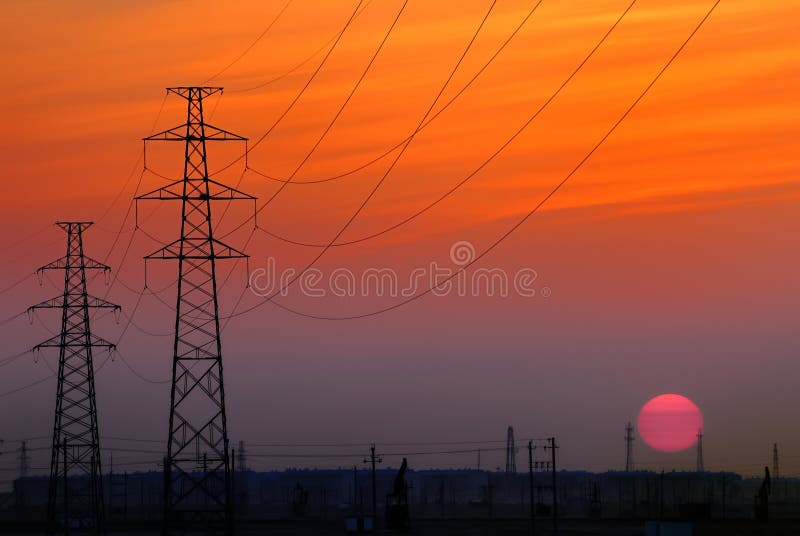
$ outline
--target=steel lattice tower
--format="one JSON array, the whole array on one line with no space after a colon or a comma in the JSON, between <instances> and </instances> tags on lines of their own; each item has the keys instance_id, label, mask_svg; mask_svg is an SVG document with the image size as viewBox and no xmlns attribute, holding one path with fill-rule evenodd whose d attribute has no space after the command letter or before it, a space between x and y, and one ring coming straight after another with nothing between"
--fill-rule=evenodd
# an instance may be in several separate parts
<instances>
[{"instance_id":1,"label":"steel lattice tower","mask_svg":"<svg viewBox=\"0 0 800 536\"><path fill-rule=\"evenodd\" d=\"M779 478L779 462L778 447L777 443L773 443L773 466L772 475L775 479Z\"/></svg>"},{"instance_id":2,"label":"steel lattice tower","mask_svg":"<svg viewBox=\"0 0 800 536\"><path fill-rule=\"evenodd\" d=\"M505 471L509 474L516 473L516 466L515 457L516 453L514 433L513 427L509 425L507 432L506 462L506 467Z\"/></svg>"},{"instance_id":3,"label":"steel lattice tower","mask_svg":"<svg viewBox=\"0 0 800 536\"><path fill-rule=\"evenodd\" d=\"M178 261L178 277L168 446L164 463L165 483L163 534L186 533L192 531L233 533L232 463L227 430L215 263L217 259L247 258L245 254L215 239L210 201L246 199L256 201L253 197L209 178L206 151L206 141L245 141L246 138L204 123L203 99L223 91L218 87L173 87L166 90L187 100L187 122L146 138L150 140L185 142L184 178L136 198L181 201L180 237L144 259L174 259Z\"/></svg>"},{"instance_id":4,"label":"steel lattice tower","mask_svg":"<svg viewBox=\"0 0 800 536\"><path fill-rule=\"evenodd\" d=\"M90 328L89 308L103 308L118 311L119 306L87 294L86 269L109 271L107 266L84 255L83 232L93 223L89 222L56 222L68 235L66 255L38 269L40 275L47 270L64 270L64 294L28 308L30 312L37 309L62 309L61 333L34 347L34 351L50 347L59 348L58 382L51 459L47 517L49 534L60 532L66 533L79 529L99 534L104 532L104 508L101 464L94 381L93 348L104 347L113 351L114 345L92 334Z\"/></svg>"},{"instance_id":5,"label":"steel lattice tower","mask_svg":"<svg viewBox=\"0 0 800 536\"><path fill-rule=\"evenodd\" d=\"M703 430L699 429L696 436L697 438L697 451L696 453L697 457L696 464L696 468L697 472L704 472L703 446L702 442L703 438Z\"/></svg>"},{"instance_id":6,"label":"steel lattice tower","mask_svg":"<svg viewBox=\"0 0 800 536\"><path fill-rule=\"evenodd\" d=\"M626 448L626 472L633 471L634 467L633 450L634 437L633 432L633 426L629 421L625 429L626 435L625 434Z\"/></svg>"}]
</instances>

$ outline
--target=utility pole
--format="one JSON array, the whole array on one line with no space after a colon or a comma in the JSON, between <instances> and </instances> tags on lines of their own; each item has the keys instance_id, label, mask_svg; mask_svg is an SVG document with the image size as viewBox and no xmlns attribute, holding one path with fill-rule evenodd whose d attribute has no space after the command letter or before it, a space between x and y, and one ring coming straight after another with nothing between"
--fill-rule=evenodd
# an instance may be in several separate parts
<instances>
[{"instance_id":1,"label":"utility pole","mask_svg":"<svg viewBox=\"0 0 800 536\"><path fill-rule=\"evenodd\" d=\"M229 535L233 533L233 508L231 463L227 424L219 319L216 260L247 258L245 254L215 238L211 207L214 200L251 200L255 203L254 197L209 178L206 149L207 141L247 141L243 137L205 123L203 112L204 98L223 92L221 87L169 87L167 91L187 101L187 118L185 123L150 136L143 140L184 142L184 163L183 178L135 198L139 200L171 200L181 203L180 237L145 258L145 266L149 259L178 260L178 275L169 426L165 472L164 521L161 534L216 531ZM203 463L203 473L197 471L199 460Z\"/></svg>"},{"instance_id":2,"label":"utility pole","mask_svg":"<svg viewBox=\"0 0 800 536\"><path fill-rule=\"evenodd\" d=\"M549 446L544 449L551 449L551 470L552 482L551 486L552 488L553 510L553 530L555 534L558 534L558 502L557 483L556 460L556 449L559 448L556 444L555 437L548 438Z\"/></svg>"},{"instance_id":3,"label":"utility pole","mask_svg":"<svg viewBox=\"0 0 800 536\"><path fill-rule=\"evenodd\" d=\"M700 473L704 472L703 449L702 446L703 432L700 428L697 433L697 451L696 472Z\"/></svg>"},{"instance_id":4,"label":"utility pole","mask_svg":"<svg viewBox=\"0 0 800 536\"><path fill-rule=\"evenodd\" d=\"M722 520L724 521L726 517L726 506L727 498L726 479L726 475L724 472L722 475Z\"/></svg>"},{"instance_id":5,"label":"utility pole","mask_svg":"<svg viewBox=\"0 0 800 536\"><path fill-rule=\"evenodd\" d=\"M361 509L359 509L358 505L359 487L357 469L356 465L353 466L353 489L352 502L354 515L363 516L363 503Z\"/></svg>"},{"instance_id":6,"label":"utility pole","mask_svg":"<svg viewBox=\"0 0 800 536\"><path fill-rule=\"evenodd\" d=\"M27 442L23 440L20 447L19 472L19 478L24 478L28 477L29 465L28 453L27 446Z\"/></svg>"},{"instance_id":7,"label":"utility pole","mask_svg":"<svg viewBox=\"0 0 800 536\"><path fill-rule=\"evenodd\" d=\"M633 455L633 445L634 439L633 430L634 430L632 425L629 421L625 429L626 433L625 437L626 445L626 467L625 471L629 472L633 471L634 466Z\"/></svg>"},{"instance_id":8,"label":"utility pole","mask_svg":"<svg viewBox=\"0 0 800 536\"><path fill-rule=\"evenodd\" d=\"M529 465L528 469L529 477L529 491L530 513L530 532L531 536L535 536L535 507L534 490L533 467L533 442L531 439L528 443L528 459Z\"/></svg>"},{"instance_id":9,"label":"utility pole","mask_svg":"<svg viewBox=\"0 0 800 536\"><path fill-rule=\"evenodd\" d=\"M377 499L376 476L376 463L382 463L382 458L376 454L376 446L373 442L370 447L370 458L364 460L364 463L371 463L372 510L373 518L373 522L377 525Z\"/></svg>"},{"instance_id":10,"label":"utility pole","mask_svg":"<svg viewBox=\"0 0 800 536\"><path fill-rule=\"evenodd\" d=\"M238 450L236 454L236 461L238 472L236 479L236 487L238 511L245 514L249 504L249 493L248 476L245 474L248 470L246 449L244 441L240 440Z\"/></svg>"},{"instance_id":11,"label":"utility pole","mask_svg":"<svg viewBox=\"0 0 800 536\"><path fill-rule=\"evenodd\" d=\"M91 531L96 534L104 533L105 515L94 378L93 348L102 347L113 351L114 345L92 334L90 327L89 308L109 309L117 313L120 307L87 293L86 270L93 269L108 273L109 267L84 255L83 232L93 224L89 222L59 222L55 224L67 233L66 255L40 268L36 272L41 276L46 270L64 270L64 289L63 294L30 307L29 314L38 309L60 309L62 318L60 333L33 348L35 352L43 348L59 348L58 378L51 458L47 516L47 534L68 533L70 520L79 520L91 526Z\"/></svg>"},{"instance_id":12,"label":"utility pole","mask_svg":"<svg viewBox=\"0 0 800 536\"><path fill-rule=\"evenodd\" d=\"M26 509L27 505L26 488L27 488L26 483L20 481L28 477L29 465L27 445L27 442L23 440L20 445L19 466L19 478L20 480L18 488L15 489L16 495L16 503L18 508ZM0 440L0 444L2 444L3 440Z\"/></svg>"},{"instance_id":13,"label":"utility pole","mask_svg":"<svg viewBox=\"0 0 800 536\"><path fill-rule=\"evenodd\" d=\"M514 431L512 426L509 426L507 432L506 464L506 468L505 470L507 474L512 474L516 473L516 464L515 457L516 453L515 444Z\"/></svg>"},{"instance_id":14,"label":"utility pole","mask_svg":"<svg viewBox=\"0 0 800 536\"><path fill-rule=\"evenodd\" d=\"M247 458L245 445L245 441L239 440L239 449L237 455L237 459L238 471L248 471L247 464Z\"/></svg>"}]
</instances>

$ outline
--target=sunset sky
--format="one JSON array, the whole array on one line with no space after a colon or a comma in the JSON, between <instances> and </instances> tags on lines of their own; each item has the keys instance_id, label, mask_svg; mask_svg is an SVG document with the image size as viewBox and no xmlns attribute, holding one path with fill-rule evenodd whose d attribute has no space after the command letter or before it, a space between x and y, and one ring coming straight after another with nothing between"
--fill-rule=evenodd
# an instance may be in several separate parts
<instances>
[{"instance_id":1,"label":"sunset sky","mask_svg":"<svg viewBox=\"0 0 800 536\"><path fill-rule=\"evenodd\" d=\"M391 311L359 320L316 320L287 312L245 289L245 265L221 260L221 315L254 307L252 312L221 322L231 440L266 443L502 441L510 424L519 438L557 436L565 468L616 469L624 466L624 427L651 396L674 392L691 398L704 414L706 467L754 474L770 460L774 441L785 455L782 473L800 474L797 314L800 262L793 246L800 231L800 104L800 5L782 0L723 0L656 84L578 172L543 207L469 270L494 267L512 275L527 267L536 271L536 296L426 296ZM345 1L276 0L87 2L7 2L0 23L0 57L5 73L0 93L2 175L2 321L61 291L57 274L39 286L35 276L7 288L64 252L65 236L54 220L95 220L85 237L87 254L110 265L119 278L107 289L99 277L89 291L122 305L134 322L103 317L92 325L97 334L119 343L119 355L96 375L101 436L166 439L169 384L145 382L131 371L151 380L168 380L171 367L175 264L148 265L148 285L161 293L136 300L145 282L142 256L179 237L178 205L145 201L138 209L141 231L134 231L133 197L181 177L183 152L178 144L149 144L144 174L141 137L185 122L185 100L163 96L167 85L220 85L225 92L206 101L206 121L258 141L302 90L355 10L356 15L320 70L288 113L249 154L214 178L258 196L260 207L281 185L263 175L307 183L357 169L413 134L488 11L486 22L434 107L432 116L469 83L469 87L419 132L339 241L359 240L399 223L445 194L497 151L558 89L629 6L632 0L545 0L474 82L470 83L536 4L529 0L408 2L379 54L336 121L304 164L297 170L352 90L404 3L397 0ZM455 269L450 246L467 240L480 254L534 208L608 132L708 13L713 0L639 0L570 82L499 155L442 202L395 230L349 245L331 247L315 265L327 277L336 269L392 268L403 281L432 262ZM358 209L398 155L397 151L356 173L322 183L289 184L261 211L254 231L251 203L234 204L218 224L218 236L251 254L250 268L304 269L321 249L288 243L327 244ZM30 354L0 367L0 439L50 437L56 379L10 393L50 375L57 356L44 353L36 363ZM310 297L295 284L276 302L305 314L331 317L360 315L402 302L402 296ZM59 316L40 313L30 326L25 315L0 325L4 358L32 346L58 328ZM695 453L660 454L637 442L636 465L651 469L692 467ZM208 166L214 172L243 154L243 144L211 145ZM409 459L412 468L474 465L473 455ZM502 466L503 451L487 451L485 466ZM34 452L34 467L45 467L48 452ZM285 461L264 458L259 468L284 467Z\"/></svg>"}]
</instances>

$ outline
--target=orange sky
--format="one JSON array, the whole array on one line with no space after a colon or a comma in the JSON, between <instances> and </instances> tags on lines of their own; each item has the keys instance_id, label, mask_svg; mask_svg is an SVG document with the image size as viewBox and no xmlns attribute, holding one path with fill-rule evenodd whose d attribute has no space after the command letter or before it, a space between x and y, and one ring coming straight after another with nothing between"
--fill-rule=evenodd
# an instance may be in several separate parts
<instances>
[{"instance_id":1,"label":"orange sky","mask_svg":"<svg viewBox=\"0 0 800 536\"><path fill-rule=\"evenodd\" d=\"M767 318L783 314L790 267L798 261L777 239L788 237L799 200L800 82L797 5L783 0L725 0L636 110L545 209L489 257L492 264L508 267L533 263L555 288L580 288L591 295L569 294L548 312L535 305L534 316L555 314L550 330L566 329L575 307L602 316L605 304L635 318L655 303L679 317L687 310L712 314L738 286L737 277L772 283L759 311ZM103 259L120 227L140 172L141 138L149 133L161 105L164 86L199 84L241 55L284 5L284 0L105 2L99 0L79 3L7 2L0 24L0 57L5 75L0 90L0 110L6 127L0 134L4 190L0 204L8 253L0 271L9 283L58 254L63 237L49 226L56 219L96 219L90 250ZM711 7L711 0L640 0L580 73L508 149L454 195L417 220L373 241L329 252L320 267L392 265L405 270L434 257L445 259L451 242L467 238L481 250L530 209L577 163L628 107ZM355 239L396 223L445 192L494 152L557 88L629 4L630 0L545 0L516 37L469 89L417 136L378 192L343 237ZM379 57L328 136L297 175L299 181L335 175L361 165L411 134L490 5L486 0L410 1ZM300 90L324 54L317 54L301 68L260 89L248 90L290 70L339 33L357 2L294 0L270 31L249 52L211 83L225 86L225 94L206 103L213 124L258 140ZM251 167L282 178L294 170L348 94L400 7L401 1L372 0L360 13L303 97L269 137L248 155ZM326 243L366 196L391 160L386 159L355 175L319 185L289 185L259 217L260 225L292 240ZM530 1L499 0L435 111L479 70L533 5ZM247 248L256 263L273 254L283 266L303 267L317 252L256 234ZM138 290L144 277L141 256L158 246L139 236L121 272L125 283ZM180 174L181 152L153 145L148 154L151 167L169 177ZM177 237L176 214L161 206L144 228L164 241ZM244 327L266 319L294 334L303 321L266 307ZM184 101L168 98L155 126L159 130L183 122ZM276 183L247 172L240 188L265 200L276 190ZM413 311L370 326L391 338L391 326L420 327ZM519 314L519 307L494 306L470 312L489 321ZM209 166L213 171L237 156L242 147L233 145L212 151ZM511 320L492 337L519 342L526 329ZM33 300L30 289L8 296L8 316ZM366 312L380 305L374 300L344 303L344 313ZM462 308L449 301L441 306L420 306L425 318ZM630 283L626 290L603 294L591 280ZM250 206L233 208L222 228L229 229L249 214ZM108 261L116 269L132 226L125 222L123 239ZM710 301L684 303L674 296L686 288ZM602 339L629 332L622 321L607 332L595 325ZM163 185L163 179L145 173L140 192ZM302 310L332 312L301 298L289 301ZM234 185L243 170L239 164L220 176ZM743 253L762 259L726 271ZM227 240L238 246L249 237L248 225ZM580 270L587 257L598 264L597 273ZM48 229L21 243L18 239L43 228ZM131 172L133 178L107 212ZM112 296L127 306L131 294ZM238 290L222 305L229 310Z\"/></svg>"}]
</instances>

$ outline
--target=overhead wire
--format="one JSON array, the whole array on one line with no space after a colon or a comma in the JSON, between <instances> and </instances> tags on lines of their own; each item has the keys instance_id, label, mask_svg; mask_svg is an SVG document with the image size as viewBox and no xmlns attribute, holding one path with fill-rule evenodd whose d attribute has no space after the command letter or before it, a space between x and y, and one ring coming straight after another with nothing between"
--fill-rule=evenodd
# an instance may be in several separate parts
<instances>
[{"instance_id":1,"label":"overhead wire","mask_svg":"<svg viewBox=\"0 0 800 536\"><path fill-rule=\"evenodd\" d=\"M520 22L489 58L461 88L440 108L423 123L419 129L420 131L426 128L454 103L488 68L505 49L540 6L543 0L538 0ZM276 182L289 182L293 185L307 185L324 183L338 180L352 175L367 168L383 159L401 147L406 142L414 136L413 132L382 153L363 164L344 172L331 176L301 180L295 179L291 181L270 175L260 171L248 163L248 170L266 179Z\"/></svg>"},{"instance_id":2,"label":"overhead wire","mask_svg":"<svg viewBox=\"0 0 800 536\"><path fill-rule=\"evenodd\" d=\"M407 5L409 0L404 0L401 5L375 51L373 53L353 86L331 119L289 177L289 181L302 169L330 132L341 115L363 82L396 26ZM288 183L283 183L261 207L257 209L256 214L262 210L279 196ZM239 262L237 259L220 287L224 287ZM257 227L256 225L245 243L245 247L250 242ZM236 227L221 238L229 235L242 227L243 224ZM227 206L220 219L224 217L231 202L229 201ZM240 177L239 182L244 178L244 171Z\"/></svg>"},{"instance_id":3,"label":"overhead wire","mask_svg":"<svg viewBox=\"0 0 800 536\"><path fill-rule=\"evenodd\" d=\"M294 0L288 0L258 37L240 54L233 60L215 74L209 77L200 84L200 85L204 86L210 82L223 74L241 60L263 39L282 16L292 2Z\"/></svg>"},{"instance_id":4,"label":"overhead wire","mask_svg":"<svg viewBox=\"0 0 800 536\"><path fill-rule=\"evenodd\" d=\"M333 244L360 212L391 172L406 150L409 146L436 105L472 46L496 4L496 0L493 0L485 15L482 19L477 29L472 36L446 80L439 90L435 98L428 108L412 134L406 141L398 154L379 180L376 185L356 212L349 222L346 223L342 229L332 241ZM254 217L268 206L286 186L290 182L283 182L277 191L267 201L257 208ZM332 122L306 157L296 169L294 173L290 176L289 181L295 175L317 147L334 123ZM226 234L234 232L246 224L250 220L246 220ZM336 119L353 94L351 93L337 114ZM377 55L376 52L367 68L369 68ZM389 34L388 33L381 44L382 47ZM393 24L389 31L390 32L397 20L396 18ZM366 73L366 69L362 74L362 80ZM406 7L404 3L400 12Z\"/></svg>"},{"instance_id":5,"label":"overhead wire","mask_svg":"<svg viewBox=\"0 0 800 536\"><path fill-rule=\"evenodd\" d=\"M266 81L250 87L242 88L235 88L227 90L230 93L243 93L258 90L287 77L295 72L308 63L321 53L337 38L338 32L310 55L290 69ZM372 2L372 0L368 0L356 14L355 19L362 14Z\"/></svg>"},{"instance_id":6,"label":"overhead wire","mask_svg":"<svg viewBox=\"0 0 800 536\"><path fill-rule=\"evenodd\" d=\"M283 120L294 107L306 91L322 69L338 45L342 37L359 12L363 0L359 0L354 10L342 29L338 33L332 44L324 57L307 81L289 104L268 129L247 151L251 150L266 139ZM246 156L246 154L217 171L217 173L226 169ZM237 189L244 176L244 171L236 185ZM236 265L229 271L226 281L229 279ZM169 307L160 297L155 297L160 301ZM252 239L253 234L252 232L246 243Z\"/></svg>"},{"instance_id":7,"label":"overhead wire","mask_svg":"<svg viewBox=\"0 0 800 536\"><path fill-rule=\"evenodd\" d=\"M442 202L471 180L493 161L529 127L558 96L592 58L614 30L636 4L637 0L632 1L608 31L601 38L582 60L556 89L519 128L480 164L460 181L450 188L436 199L398 222L378 231L357 238L335 243L329 246L325 243L315 243L293 240L263 228L258 228L270 237L299 246L318 248L347 246L367 241L388 233L416 219Z\"/></svg>"},{"instance_id":8,"label":"overhead wire","mask_svg":"<svg viewBox=\"0 0 800 536\"><path fill-rule=\"evenodd\" d=\"M209 175L214 176L231 167L243 159L245 159L249 153L263 142L282 121L294 107L327 62L332 53L336 48L342 37L353 21L364 0L359 0L354 10L342 29L339 32L322 60L313 72L299 92L285 109L267 130L267 131L258 138L254 144L248 146L244 153L226 165L219 169Z\"/></svg>"},{"instance_id":9,"label":"overhead wire","mask_svg":"<svg viewBox=\"0 0 800 536\"><path fill-rule=\"evenodd\" d=\"M357 209L330 241L328 247L322 249L316 257L294 276L262 302L248 309L250 311L269 301L290 286L319 261L322 256L330 249L330 244L334 244L358 216L384 182L413 140L413 135L403 147ZM442 85L437 94L418 123L416 133L434 108L472 47L494 8L497 0L493 0L461 54ZM241 315L235 312L243 299L247 290L245 287L237 300L231 313L225 316L225 327L230 319ZM264 204L257 212L266 207Z\"/></svg>"},{"instance_id":10,"label":"overhead wire","mask_svg":"<svg viewBox=\"0 0 800 536\"><path fill-rule=\"evenodd\" d=\"M711 7L689 35L667 61L633 102L599 140L569 172L527 213L487 247L468 262L461 266L450 275L435 285L423 291L397 303L366 313L343 316L332 316L308 314L293 309L272 299L267 299L241 311L231 313L228 318L244 315L266 303L272 303L282 309L302 317L325 320L352 320L365 318L385 313L399 308L422 298L453 279L479 261L498 246L544 206L584 165L616 130L644 98L686 47L692 39L714 12L721 0L717 0ZM609 32L619 24L623 18L619 18Z\"/></svg>"}]
</instances>

